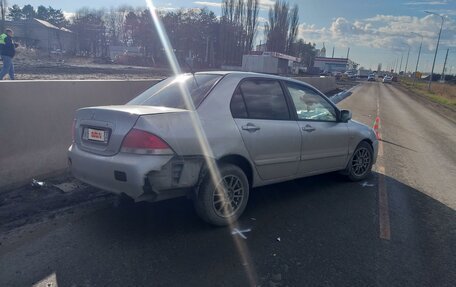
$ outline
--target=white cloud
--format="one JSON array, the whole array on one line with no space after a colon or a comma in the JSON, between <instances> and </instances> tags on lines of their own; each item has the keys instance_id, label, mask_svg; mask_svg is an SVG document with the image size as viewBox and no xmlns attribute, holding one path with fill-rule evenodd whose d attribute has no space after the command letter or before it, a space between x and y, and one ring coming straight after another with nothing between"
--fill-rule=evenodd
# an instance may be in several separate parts
<instances>
[{"instance_id":1,"label":"white cloud","mask_svg":"<svg viewBox=\"0 0 456 287\"><path fill-rule=\"evenodd\" d=\"M403 51L409 47L417 47L422 40L419 36L412 34L413 31L423 35L423 48L427 51L435 50L435 45L440 25L440 18L429 15L422 17L382 15L378 15L374 17L352 21L342 17L336 18L328 27L318 27L314 25L300 24L299 36L305 40L317 43L321 45L322 42L340 47L356 46L377 48L381 48L389 50ZM447 46L456 46L456 21L447 18L442 34L441 44Z\"/></svg>"},{"instance_id":2,"label":"white cloud","mask_svg":"<svg viewBox=\"0 0 456 287\"><path fill-rule=\"evenodd\" d=\"M73 12L69 12L63 11L63 14L65 18L66 19L68 20L75 16L75 13Z\"/></svg>"},{"instance_id":3,"label":"white cloud","mask_svg":"<svg viewBox=\"0 0 456 287\"><path fill-rule=\"evenodd\" d=\"M418 1L416 2L407 2L403 4L405 5L445 5L449 3L446 1Z\"/></svg>"},{"instance_id":4,"label":"white cloud","mask_svg":"<svg viewBox=\"0 0 456 287\"><path fill-rule=\"evenodd\" d=\"M275 2L275 0L259 0L259 5L260 9L268 10L270 7L274 6Z\"/></svg>"},{"instance_id":5,"label":"white cloud","mask_svg":"<svg viewBox=\"0 0 456 287\"><path fill-rule=\"evenodd\" d=\"M200 1L196 1L192 3L203 6L212 7L221 7L221 2L216 2Z\"/></svg>"},{"instance_id":6,"label":"white cloud","mask_svg":"<svg viewBox=\"0 0 456 287\"><path fill-rule=\"evenodd\" d=\"M193 3L198 5L210 7L221 7L222 5L222 1L217 2L205 1L197 1L193 2ZM267 10L275 4L275 0L259 0L259 8L263 10Z\"/></svg>"}]
</instances>

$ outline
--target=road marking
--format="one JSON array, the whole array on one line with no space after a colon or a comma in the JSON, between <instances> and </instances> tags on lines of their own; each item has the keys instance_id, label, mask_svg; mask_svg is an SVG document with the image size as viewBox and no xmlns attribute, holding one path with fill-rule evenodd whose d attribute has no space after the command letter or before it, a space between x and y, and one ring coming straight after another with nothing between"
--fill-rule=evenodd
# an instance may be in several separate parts
<instances>
[{"instance_id":1,"label":"road marking","mask_svg":"<svg viewBox=\"0 0 456 287\"><path fill-rule=\"evenodd\" d=\"M386 240L391 240L391 235L390 222L388 200L388 195L386 186L385 171L385 167L382 161L378 162L377 160L378 185L379 217L379 238ZM379 95L377 95L376 103L377 107L377 116L374 125L376 127L375 132L379 141L378 152L378 157L383 157L384 153L383 142L381 142L382 136L379 130L381 126L380 123L380 112Z\"/></svg>"},{"instance_id":2,"label":"road marking","mask_svg":"<svg viewBox=\"0 0 456 287\"><path fill-rule=\"evenodd\" d=\"M240 230L236 228L234 228L232 232L232 235L238 235L244 239L247 239L247 237L243 234L246 233L251 231L250 227L249 229Z\"/></svg>"},{"instance_id":3,"label":"road marking","mask_svg":"<svg viewBox=\"0 0 456 287\"><path fill-rule=\"evenodd\" d=\"M373 187L374 185L375 184L371 184L366 181L361 184L362 187Z\"/></svg>"},{"instance_id":4,"label":"road marking","mask_svg":"<svg viewBox=\"0 0 456 287\"><path fill-rule=\"evenodd\" d=\"M388 196L386 188L385 172L385 168L382 166L378 166L378 180L379 208L379 227L380 235L379 235L381 239L390 240L391 236L390 223L389 213L388 200Z\"/></svg>"}]
</instances>

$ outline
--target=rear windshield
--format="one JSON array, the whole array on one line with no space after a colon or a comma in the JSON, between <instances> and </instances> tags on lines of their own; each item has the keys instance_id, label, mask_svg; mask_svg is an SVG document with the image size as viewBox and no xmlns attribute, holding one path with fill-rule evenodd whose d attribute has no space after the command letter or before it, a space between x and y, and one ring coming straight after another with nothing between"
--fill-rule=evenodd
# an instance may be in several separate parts
<instances>
[{"instance_id":1,"label":"rear windshield","mask_svg":"<svg viewBox=\"0 0 456 287\"><path fill-rule=\"evenodd\" d=\"M173 108L188 109L188 108L185 104L183 91L187 88L193 101L194 106L198 107L208 92L222 76L213 74L196 74L194 77L191 73L168 78L156 84L126 104L129 105L141 105L160 106Z\"/></svg>"}]
</instances>

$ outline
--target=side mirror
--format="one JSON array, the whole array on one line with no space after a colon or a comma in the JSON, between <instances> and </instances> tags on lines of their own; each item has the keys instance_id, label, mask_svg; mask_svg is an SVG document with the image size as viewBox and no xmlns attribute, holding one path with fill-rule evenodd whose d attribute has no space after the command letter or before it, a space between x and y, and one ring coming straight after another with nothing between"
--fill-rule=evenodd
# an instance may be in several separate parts
<instances>
[{"instance_id":1,"label":"side mirror","mask_svg":"<svg viewBox=\"0 0 456 287\"><path fill-rule=\"evenodd\" d=\"M352 112L348 110L341 110L340 113L340 121L343 122L349 122L347 121L351 120L352 116Z\"/></svg>"}]
</instances>

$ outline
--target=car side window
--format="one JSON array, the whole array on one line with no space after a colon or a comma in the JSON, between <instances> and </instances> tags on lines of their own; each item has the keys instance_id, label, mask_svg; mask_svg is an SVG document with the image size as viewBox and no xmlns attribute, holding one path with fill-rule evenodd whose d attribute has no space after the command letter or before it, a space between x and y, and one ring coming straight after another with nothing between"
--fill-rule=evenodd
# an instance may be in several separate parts
<instances>
[{"instance_id":1,"label":"car side window","mask_svg":"<svg viewBox=\"0 0 456 287\"><path fill-rule=\"evenodd\" d=\"M239 88L237 88L233 95L230 105L230 107L233 118L248 118L248 115L244 100Z\"/></svg>"},{"instance_id":2,"label":"car side window","mask_svg":"<svg viewBox=\"0 0 456 287\"><path fill-rule=\"evenodd\" d=\"M257 119L284 120L290 120L290 114L282 88L279 82L280 81L264 79L249 79L242 82L239 87L239 90L244 100L245 105L248 118Z\"/></svg>"},{"instance_id":3,"label":"car side window","mask_svg":"<svg viewBox=\"0 0 456 287\"><path fill-rule=\"evenodd\" d=\"M301 85L287 82L286 85L295 106L297 114L298 120L330 121L337 121L336 111L334 107L326 100L313 90L307 87Z\"/></svg>"}]
</instances>

